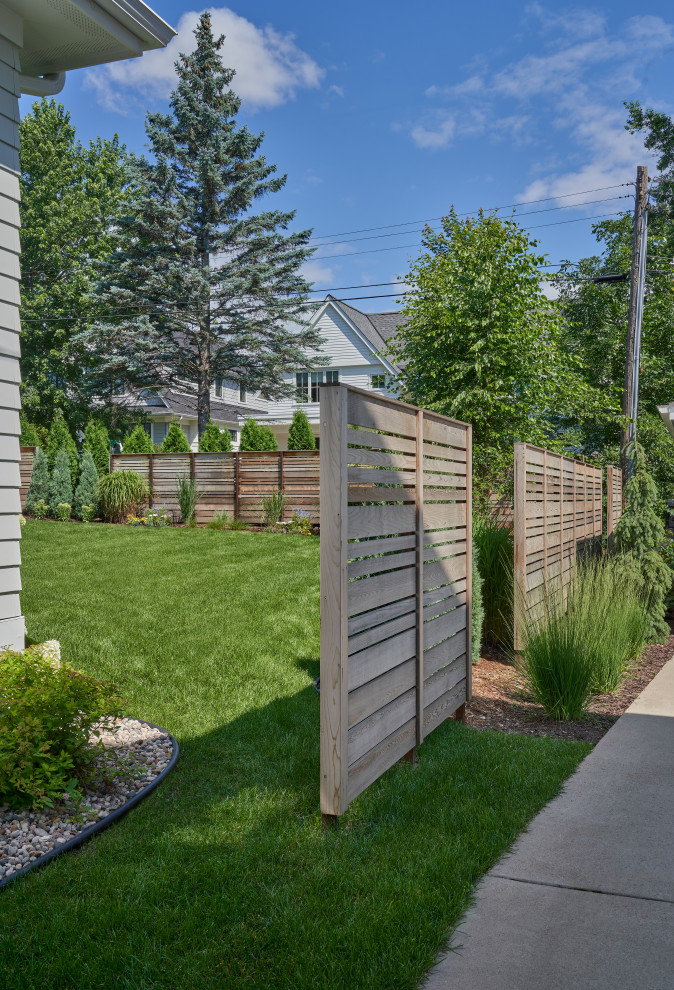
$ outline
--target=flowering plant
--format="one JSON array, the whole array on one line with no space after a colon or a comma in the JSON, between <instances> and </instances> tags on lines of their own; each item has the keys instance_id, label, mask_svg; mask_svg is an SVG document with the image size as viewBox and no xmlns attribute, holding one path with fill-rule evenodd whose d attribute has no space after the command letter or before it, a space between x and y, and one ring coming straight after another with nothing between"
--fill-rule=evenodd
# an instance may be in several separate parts
<instances>
[{"instance_id":1,"label":"flowering plant","mask_svg":"<svg viewBox=\"0 0 674 990\"><path fill-rule=\"evenodd\" d=\"M292 520L289 527L289 531L301 535L312 535L311 514L307 510L295 509L292 516Z\"/></svg>"},{"instance_id":2,"label":"flowering plant","mask_svg":"<svg viewBox=\"0 0 674 990\"><path fill-rule=\"evenodd\" d=\"M128 524L131 526L143 526L153 528L171 526L172 520L168 513L164 502L160 508L156 505L144 510L140 517L132 515L128 515Z\"/></svg>"}]
</instances>

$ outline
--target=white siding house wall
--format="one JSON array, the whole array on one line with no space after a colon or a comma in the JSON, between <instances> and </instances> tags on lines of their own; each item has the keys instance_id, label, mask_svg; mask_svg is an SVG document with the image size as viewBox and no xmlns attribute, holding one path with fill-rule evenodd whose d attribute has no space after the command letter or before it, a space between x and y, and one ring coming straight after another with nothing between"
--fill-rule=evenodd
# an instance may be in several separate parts
<instances>
[{"instance_id":1,"label":"white siding house wall","mask_svg":"<svg viewBox=\"0 0 674 990\"><path fill-rule=\"evenodd\" d=\"M22 43L20 18L3 9L0 19L0 646L23 650L25 625L20 606L20 571L19 420L19 354L20 254L19 231L19 146L18 123L19 69L18 46Z\"/></svg>"}]
</instances>

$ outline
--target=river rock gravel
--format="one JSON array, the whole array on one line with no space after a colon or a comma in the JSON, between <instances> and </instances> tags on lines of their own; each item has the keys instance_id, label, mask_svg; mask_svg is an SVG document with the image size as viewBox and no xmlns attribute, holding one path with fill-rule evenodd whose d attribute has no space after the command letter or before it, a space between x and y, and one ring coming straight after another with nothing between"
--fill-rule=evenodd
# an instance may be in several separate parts
<instances>
[{"instance_id":1,"label":"river rock gravel","mask_svg":"<svg viewBox=\"0 0 674 990\"><path fill-rule=\"evenodd\" d=\"M0 882L39 860L54 849L68 842L95 822L106 818L111 812L125 804L150 783L166 768L173 754L173 745L170 735L163 730L131 718L122 718L100 732L106 750L101 759L104 768L114 768L115 774L108 783L93 786L86 790L81 805L76 808L69 798L49 809L16 811L5 805L0 805Z\"/></svg>"}]
</instances>

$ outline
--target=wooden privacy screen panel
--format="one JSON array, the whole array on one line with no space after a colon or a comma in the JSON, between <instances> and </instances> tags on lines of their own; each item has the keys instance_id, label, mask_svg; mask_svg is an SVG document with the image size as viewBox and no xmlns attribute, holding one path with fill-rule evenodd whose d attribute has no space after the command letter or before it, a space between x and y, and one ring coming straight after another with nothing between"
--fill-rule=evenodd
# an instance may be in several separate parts
<instances>
[{"instance_id":1,"label":"wooden privacy screen panel","mask_svg":"<svg viewBox=\"0 0 674 990\"><path fill-rule=\"evenodd\" d=\"M620 467L609 465L607 467L607 541L610 549L613 545L614 531L617 523L621 517L622 513L623 490L622 489L622 472Z\"/></svg>"},{"instance_id":2,"label":"wooden privacy screen panel","mask_svg":"<svg viewBox=\"0 0 674 990\"><path fill-rule=\"evenodd\" d=\"M29 488L34 458L37 447L33 446L20 446L20 494L21 510L25 511L25 501Z\"/></svg>"},{"instance_id":3,"label":"wooden privacy screen panel","mask_svg":"<svg viewBox=\"0 0 674 990\"><path fill-rule=\"evenodd\" d=\"M562 591L569 581L578 554L601 546L602 530L602 467L526 444L515 443L514 507L514 573L516 597L514 621L514 644L516 651L522 648L526 617L540 607L547 588L553 586Z\"/></svg>"},{"instance_id":4,"label":"wooden privacy screen panel","mask_svg":"<svg viewBox=\"0 0 674 990\"><path fill-rule=\"evenodd\" d=\"M321 387L321 811L327 815L341 815L353 799L471 697L470 605L471 597L471 426L348 386L328 385Z\"/></svg>"},{"instance_id":5,"label":"wooden privacy screen panel","mask_svg":"<svg viewBox=\"0 0 674 990\"><path fill-rule=\"evenodd\" d=\"M310 513L312 523L320 523L319 488L319 451L265 451L229 453L127 454L112 455L111 470L135 470L144 477L150 488L152 504L163 505L178 518L180 512L176 494L178 478L182 475L194 477L201 496L196 508L196 522L207 522L217 513L223 512L242 518L250 523L259 524L262 516L262 498L279 489L286 495L283 519L290 520L294 511L301 509Z\"/></svg>"}]
</instances>

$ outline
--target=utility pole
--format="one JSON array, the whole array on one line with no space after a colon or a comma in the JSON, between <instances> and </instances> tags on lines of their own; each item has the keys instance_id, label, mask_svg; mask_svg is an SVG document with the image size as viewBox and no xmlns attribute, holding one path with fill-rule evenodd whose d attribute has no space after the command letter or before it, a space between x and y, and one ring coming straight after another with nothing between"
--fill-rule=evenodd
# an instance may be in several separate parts
<instances>
[{"instance_id":1,"label":"utility pole","mask_svg":"<svg viewBox=\"0 0 674 990\"><path fill-rule=\"evenodd\" d=\"M623 428L621 432L621 461L624 485L628 477L628 466L625 451L625 445L636 438L636 428L638 404L640 351L646 268L647 239L648 189L648 171L646 166L638 166L637 171L633 233L626 353L626 363L622 410L623 414Z\"/></svg>"}]
</instances>

